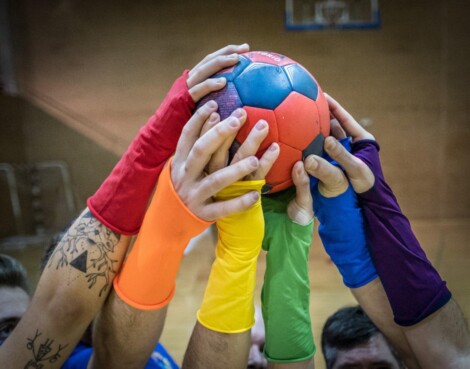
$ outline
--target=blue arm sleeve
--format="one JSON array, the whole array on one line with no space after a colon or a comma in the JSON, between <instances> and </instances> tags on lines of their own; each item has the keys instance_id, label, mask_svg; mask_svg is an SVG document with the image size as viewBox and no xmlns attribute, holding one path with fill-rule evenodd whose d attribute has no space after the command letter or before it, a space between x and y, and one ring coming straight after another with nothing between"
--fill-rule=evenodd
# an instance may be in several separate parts
<instances>
[{"instance_id":1,"label":"blue arm sleeve","mask_svg":"<svg viewBox=\"0 0 470 369\"><path fill-rule=\"evenodd\" d=\"M310 183L314 206L314 212L320 223L319 234L326 251L342 275L344 284L350 288L358 288L370 282L378 276L369 251L366 240L363 216L355 193L351 186L342 194L333 198L327 198L321 195L318 190L318 180L311 176ZM346 138L340 141L346 149L351 150L350 139ZM341 167L326 154L324 158L334 165Z\"/></svg>"}]
</instances>

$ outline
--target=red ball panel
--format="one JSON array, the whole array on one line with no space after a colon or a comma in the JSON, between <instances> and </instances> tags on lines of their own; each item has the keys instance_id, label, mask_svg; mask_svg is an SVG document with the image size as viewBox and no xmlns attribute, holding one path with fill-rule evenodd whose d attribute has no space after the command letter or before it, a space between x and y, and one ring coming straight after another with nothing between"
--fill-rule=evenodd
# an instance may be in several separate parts
<instances>
[{"instance_id":1,"label":"red ball panel","mask_svg":"<svg viewBox=\"0 0 470 369\"><path fill-rule=\"evenodd\" d=\"M301 151L307 147L320 132L320 119L317 107L317 103L313 100L296 92L293 92L274 110L279 132L279 140L283 143Z\"/></svg>"},{"instance_id":2,"label":"red ball panel","mask_svg":"<svg viewBox=\"0 0 470 369\"><path fill-rule=\"evenodd\" d=\"M259 148L258 152L266 150L272 142L277 142L279 139L278 131L275 114L272 110L247 106L243 107L247 114L247 119L237 135L236 140L241 143L244 142L252 128L256 125L257 122L261 119L265 120L269 125L269 131L268 136L264 139Z\"/></svg>"},{"instance_id":3,"label":"red ball panel","mask_svg":"<svg viewBox=\"0 0 470 369\"><path fill-rule=\"evenodd\" d=\"M291 172L294 165L297 161L302 160L302 153L298 150L279 142L280 150L280 154L273 167L266 177L266 183L272 186L271 192L275 192L280 191L289 187L293 185L291 177ZM258 154L260 155L257 157L261 157L262 153Z\"/></svg>"},{"instance_id":4,"label":"red ball panel","mask_svg":"<svg viewBox=\"0 0 470 369\"><path fill-rule=\"evenodd\" d=\"M279 66L283 66L296 63L295 61L283 55L276 53L272 52L258 51L254 51L241 54L245 56L253 62L257 62L269 64Z\"/></svg>"}]
</instances>

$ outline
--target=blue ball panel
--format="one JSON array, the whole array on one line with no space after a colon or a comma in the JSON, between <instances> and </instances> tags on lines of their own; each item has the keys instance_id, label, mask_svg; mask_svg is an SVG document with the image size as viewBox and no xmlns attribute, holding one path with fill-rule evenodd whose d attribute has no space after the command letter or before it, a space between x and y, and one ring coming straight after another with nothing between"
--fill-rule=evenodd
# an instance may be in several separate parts
<instances>
[{"instance_id":1,"label":"blue ball panel","mask_svg":"<svg viewBox=\"0 0 470 369\"><path fill-rule=\"evenodd\" d=\"M282 67L260 63L253 63L246 67L242 72L234 81L236 87L243 105L263 108L268 109L275 109L289 94L292 90L291 85L287 76Z\"/></svg>"},{"instance_id":2,"label":"blue ball panel","mask_svg":"<svg viewBox=\"0 0 470 369\"><path fill-rule=\"evenodd\" d=\"M234 69L230 70L226 72L218 73L215 75L218 77L225 77L227 81L228 82L232 82L248 65L252 62L244 56L240 56L239 61L235 66Z\"/></svg>"},{"instance_id":3,"label":"blue ball panel","mask_svg":"<svg viewBox=\"0 0 470 369\"><path fill-rule=\"evenodd\" d=\"M316 101L318 97L318 86L314 79L310 75L307 71L297 64L293 64L284 67L290 81L292 85L293 90Z\"/></svg>"}]
</instances>

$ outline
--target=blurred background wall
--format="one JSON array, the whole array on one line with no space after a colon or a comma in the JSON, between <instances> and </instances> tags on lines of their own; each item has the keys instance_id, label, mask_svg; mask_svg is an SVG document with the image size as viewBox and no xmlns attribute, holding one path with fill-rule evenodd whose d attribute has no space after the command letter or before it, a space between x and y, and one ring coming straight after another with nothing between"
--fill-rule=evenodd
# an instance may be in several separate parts
<instances>
[{"instance_id":1,"label":"blurred background wall","mask_svg":"<svg viewBox=\"0 0 470 369\"><path fill-rule=\"evenodd\" d=\"M337 99L376 136L382 148L381 155L385 173L404 210L417 228L421 240L427 240L431 256L451 278L463 279L465 285L455 284L462 296L470 295L466 285L470 280L464 271L469 259L467 229L470 224L470 126L469 122L470 46L469 2L457 0L385 0L380 2L382 25L379 30L335 31L286 31L284 27L284 0L195 1L107 0L98 1L58 0L18 0L8 2L16 70L20 94L15 97L0 96L0 162L22 163L43 160L65 160L70 168L78 208L82 208L86 199L100 184L141 126L153 112L173 82L185 68L191 68L207 54L226 44L248 42L253 50L268 50L285 54L301 63L312 72L324 89ZM13 227L3 205L1 231L7 235ZM447 259L443 256L453 244L458 248ZM334 302L325 311L333 309Z\"/></svg>"}]
</instances>

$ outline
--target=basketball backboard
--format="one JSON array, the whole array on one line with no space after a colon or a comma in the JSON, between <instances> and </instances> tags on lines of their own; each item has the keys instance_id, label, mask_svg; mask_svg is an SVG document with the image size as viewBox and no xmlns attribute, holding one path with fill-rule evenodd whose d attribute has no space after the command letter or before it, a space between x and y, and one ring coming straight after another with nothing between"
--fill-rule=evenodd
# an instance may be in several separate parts
<instances>
[{"instance_id":1,"label":"basketball backboard","mask_svg":"<svg viewBox=\"0 0 470 369\"><path fill-rule=\"evenodd\" d=\"M289 30L315 30L338 29L368 29L380 27L380 16L378 0L286 0L285 7L285 27Z\"/></svg>"}]
</instances>

